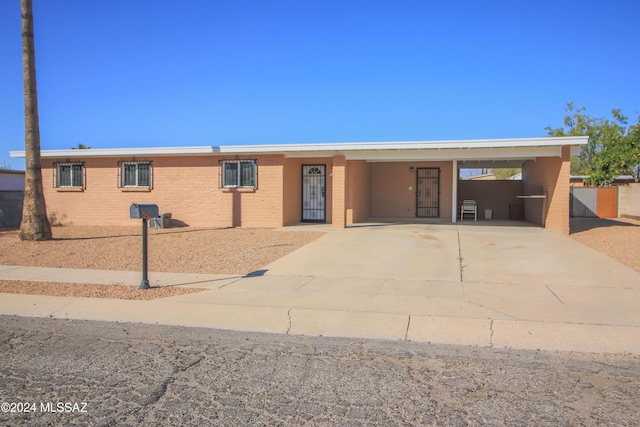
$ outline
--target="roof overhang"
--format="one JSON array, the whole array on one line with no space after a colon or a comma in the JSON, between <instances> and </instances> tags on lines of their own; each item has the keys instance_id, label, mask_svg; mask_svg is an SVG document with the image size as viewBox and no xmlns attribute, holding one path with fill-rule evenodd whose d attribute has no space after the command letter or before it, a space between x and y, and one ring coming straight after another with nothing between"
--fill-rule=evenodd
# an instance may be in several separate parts
<instances>
[{"instance_id":1,"label":"roof overhang","mask_svg":"<svg viewBox=\"0 0 640 427\"><path fill-rule=\"evenodd\" d=\"M236 146L220 146L220 153L239 154L282 153L287 157L330 157L338 155L343 155L349 159L355 160L360 159L369 160L369 157L376 158L362 153L388 153L399 152L410 153L414 155L418 152L429 152L431 158L434 151L441 151L451 153L455 151L459 152L463 150L504 149L515 149L572 146L577 148L588 143L588 137L554 137L532 138L501 139L465 140L431 141L363 142L302 144L258 145Z\"/></svg>"},{"instance_id":2,"label":"roof overhang","mask_svg":"<svg viewBox=\"0 0 640 427\"><path fill-rule=\"evenodd\" d=\"M148 156L186 156L211 154L215 153L218 147L206 146L193 146L189 147L165 147L143 148L118 148L96 149L76 149L54 150L45 150L41 151L41 157L47 158L108 157ZM25 151L10 151L10 157L25 157Z\"/></svg>"},{"instance_id":3,"label":"roof overhang","mask_svg":"<svg viewBox=\"0 0 640 427\"><path fill-rule=\"evenodd\" d=\"M390 161L417 161L421 160L436 161L454 160L463 161L523 161L540 157L560 157L563 146L570 146L573 154L579 152L581 146L588 143L588 137L546 137L538 138L432 141L366 142L340 143L257 145L229 146L206 146L139 148L43 150L40 154L44 158L132 157L151 156L190 156L213 155L270 154L281 154L286 157L299 158L344 156L347 160L364 160L373 162ZM10 151L10 157L25 157L25 151Z\"/></svg>"},{"instance_id":4,"label":"roof overhang","mask_svg":"<svg viewBox=\"0 0 640 427\"><path fill-rule=\"evenodd\" d=\"M531 158L527 159L510 159L488 160L468 160L458 161L457 166L460 169L464 168L471 169L485 169L508 168L521 168L524 162L528 160L535 160L535 158Z\"/></svg>"}]
</instances>

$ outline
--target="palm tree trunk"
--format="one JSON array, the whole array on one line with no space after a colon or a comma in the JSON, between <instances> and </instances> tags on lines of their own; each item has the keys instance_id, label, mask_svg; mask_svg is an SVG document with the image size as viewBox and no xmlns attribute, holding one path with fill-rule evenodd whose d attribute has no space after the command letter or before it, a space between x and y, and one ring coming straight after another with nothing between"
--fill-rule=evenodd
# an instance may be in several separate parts
<instances>
[{"instance_id":1,"label":"palm tree trunk","mask_svg":"<svg viewBox=\"0 0 640 427\"><path fill-rule=\"evenodd\" d=\"M41 165L39 121L38 112L36 80L34 36L33 25L32 0L21 0L22 26L22 38L23 50L22 54L24 86L25 122L25 155L26 159L25 188L22 219L19 236L21 240L48 240L52 238L51 228L47 215L43 189Z\"/></svg>"}]
</instances>

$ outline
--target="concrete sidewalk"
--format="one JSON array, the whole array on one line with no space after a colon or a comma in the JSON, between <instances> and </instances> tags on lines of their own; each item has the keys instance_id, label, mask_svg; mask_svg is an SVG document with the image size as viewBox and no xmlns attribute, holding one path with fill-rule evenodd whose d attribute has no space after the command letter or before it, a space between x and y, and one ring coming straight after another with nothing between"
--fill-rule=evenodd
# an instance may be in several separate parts
<instances>
[{"instance_id":1,"label":"concrete sidewalk","mask_svg":"<svg viewBox=\"0 0 640 427\"><path fill-rule=\"evenodd\" d=\"M595 251L560 235L538 228L406 224L335 230L251 276L150 273L151 285L199 287L207 291L148 301L137 301L2 294L0 313L26 316L152 323L278 333L368 338L529 349L598 352L628 352L640 354L640 274ZM140 282L140 272L128 272L0 266L0 280L34 280L38 281L111 284Z\"/></svg>"}]
</instances>

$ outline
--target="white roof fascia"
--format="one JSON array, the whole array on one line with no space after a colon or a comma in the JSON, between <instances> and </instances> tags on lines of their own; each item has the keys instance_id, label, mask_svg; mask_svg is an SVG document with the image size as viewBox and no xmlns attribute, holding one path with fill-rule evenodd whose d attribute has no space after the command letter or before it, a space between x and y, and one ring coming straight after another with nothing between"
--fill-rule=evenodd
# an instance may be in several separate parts
<instances>
[{"instance_id":1,"label":"white roof fascia","mask_svg":"<svg viewBox=\"0 0 640 427\"><path fill-rule=\"evenodd\" d=\"M458 161L457 164L458 169L464 169L493 168L520 168L524 162L529 161L535 161L535 158L520 158L516 159L511 159L489 160L470 160Z\"/></svg>"},{"instance_id":2,"label":"white roof fascia","mask_svg":"<svg viewBox=\"0 0 640 427\"><path fill-rule=\"evenodd\" d=\"M219 146L220 152L232 154L239 153L280 153L318 151L327 152L338 152L372 150L381 150L424 149L467 148L537 147L544 146L584 145L588 143L588 137L584 136L574 137L554 137L532 138L502 139L469 140L433 141L408 141L386 142L363 142L295 144L259 145L231 146Z\"/></svg>"},{"instance_id":3,"label":"white roof fascia","mask_svg":"<svg viewBox=\"0 0 640 427\"><path fill-rule=\"evenodd\" d=\"M45 150L41 151L41 157L46 158L99 157L120 157L143 156L182 156L208 154L214 154L218 152L218 147L210 146L193 146L189 147L162 147L140 148L119 148L97 149L76 149L54 150ZM26 156L25 151L10 151L10 157L19 157L23 158Z\"/></svg>"},{"instance_id":4,"label":"white roof fascia","mask_svg":"<svg viewBox=\"0 0 640 427\"><path fill-rule=\"evenodd\" d=\"M148 148L71 149L61 150L43 150L40 155L44 158L107 157L156 156L180 156L214 154L284 154L290 157L328 157L366 151L390 154L399 150L418 150L427 151L473 149L473 151L480 149L519 148L575 146L583 145L588 143L588 137L555 137L481 140L425 141L369 142L302 144L223 146L162 147ZM10 157L25 157L25 151L10 151Z\"/></svg>"},{"instance_id":5,"label":"white roof fascia","mask_svg":"<svg viewBox=\"0 0 640 427\"><path fill-rule=\"evenodd\" d=\"M475 160L524 159L532 159L536 157L560 157L562 153L562 146L550 147L534 147L500 148L456 149L426 150L385 150L349 151L341 153L328 152L303 152L285 153L286 157L292 158L315 157L330 157L334 155L343 156L348 160L365 160L371 162L400 161L421 161Z\"/></svg>"}]
</instances>

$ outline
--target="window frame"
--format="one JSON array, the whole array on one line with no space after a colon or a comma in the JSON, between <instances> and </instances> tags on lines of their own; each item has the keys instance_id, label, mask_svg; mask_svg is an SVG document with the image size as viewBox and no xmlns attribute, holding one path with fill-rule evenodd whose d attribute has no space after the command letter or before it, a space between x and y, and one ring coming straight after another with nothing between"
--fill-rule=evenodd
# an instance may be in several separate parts
<instances>
[{"instance_id":1,"label":"window frame","mask_svg":"<svg viewBox=\"0 0 640 427\"><path fill-rule=\"evenodd\" d=\"M84 162L55 162L53 165L53 182L54 188L65 190L66 189L86 189L86 168ZM80 178L81 182L74 185L74 165L76 167L80 166L80 173L75 176ZM61 181L61 177L68 174L69 185L63 185ZM62 173L61 167L69 167L69 172Z\"/></svg>"},{"instance_id":2,"label":"window frame","mask_svg":"<svg viewBox=\"0 0 640 427\"><path fill-rule=\"evenodd\" d=\"M140 160L136 160L132 161L118 161L118 188L125 189L134 189L151 190L153 187L153 168L152 161ZM126 167L135 165L135 184L129 184L125 183L127 176L125 172ZM148 165L148 185L140 185L140 165Z\"/></svg>"},{"instance_id":3,"label":"window frame","mask_svg":"<svg viewBox=\"0 0 640 427\"><path fill-rule=\"evenodd\" d=\"M217 161L219 165L218 172L218 186L222 189L258 189L258 167L256 159L226 159ZM230 175L227 172L227 166L232 164L237 165L236 170L231 176L235 175L232 183L227 182ZM248 171L250 171L250 176L248 177L242 175Z\"/></svg>"}]
</instances>

